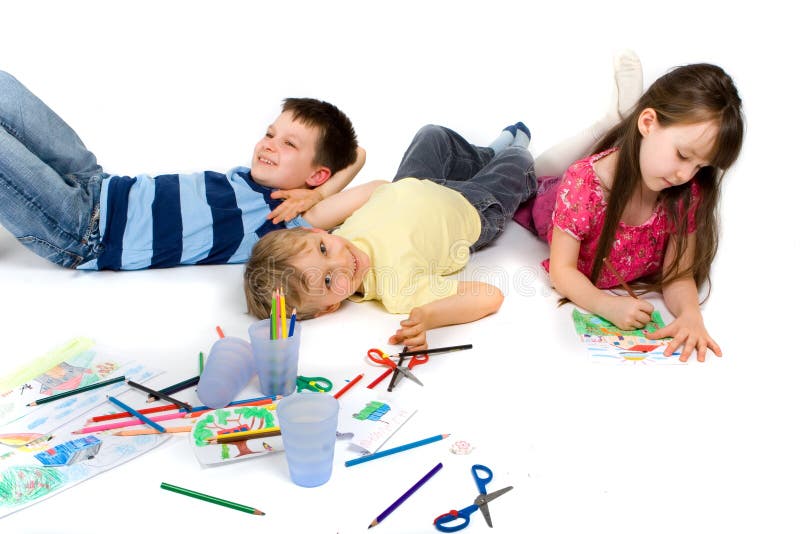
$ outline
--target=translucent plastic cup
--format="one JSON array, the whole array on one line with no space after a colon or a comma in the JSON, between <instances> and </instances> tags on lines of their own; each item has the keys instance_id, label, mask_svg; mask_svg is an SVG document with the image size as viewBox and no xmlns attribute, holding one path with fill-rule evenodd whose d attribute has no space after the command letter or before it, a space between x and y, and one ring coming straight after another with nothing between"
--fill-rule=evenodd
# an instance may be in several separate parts
<instances>
[{"instance_id":1,"label":"translucent plastic cup","mask_svg":"<svg viewBox=\"0 0 800 534\"><path fill-rule=\"evenodd\" d=\"M270 320L266 319L255 323L250 326L248 331L251 341L256 372L259 378L261 393L266 396L275 395L289 396L296 390L296 385L299 355L300 338L302 329L299 323L295 324L293 336L280 339L270 340Z\"/></svg>"},{"instance_id":2,"label":"translucent plastic cup","mask_svg":"<svg viewBox=\"0 0 800 534\"><path fill-rule=\"evenodd\" d=\"M295 484L305 487L313 487L321 485L328 481L331 475L338 417L339 401L327 393L301 392L278 401L276 413L280 427L291 479Z\"/></svg>"},{"instance_id":3,"label":"translucent plastic cup","mask_svg":"<svg viewBox=\"0 0 800 534\"><path fill-rule=\"evenodd\" d=\"M227 406L242 390L252 377L255 371L251 344L242 339L234 337L224 337L215 342L210 351L209 356L199 380L197 391L198 397L204 405L217 409Z\"/></svg>"}]
</instances>

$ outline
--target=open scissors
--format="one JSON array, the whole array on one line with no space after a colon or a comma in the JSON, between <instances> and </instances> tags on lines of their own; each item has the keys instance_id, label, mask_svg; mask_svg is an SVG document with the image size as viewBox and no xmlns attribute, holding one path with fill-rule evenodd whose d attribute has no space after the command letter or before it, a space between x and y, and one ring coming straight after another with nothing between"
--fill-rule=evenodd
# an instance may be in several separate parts
<instances>
[{"instance_id":1,"label":"open scissors","mask_svg":"<svg viewBox=\"0 0 800 534\"><path fill-rule=\"evenodd\" d=\"M303 390L308 390L318 392L329 392L332 388L332 382L328 379L324 377L307 377L298 375L296 380L297 390L299 392Z\"/></svg>"},{"instance_id":2,"label":"open scissors","mask_svg":"<svg viewBox=\"0 0 800 534\"><path fill-rule=\"evenodd\" d=\"M412 368L418 365L423 364L428 362L429 358L428 354L417 354L412 356L406 367L402 367L406 356L400 356L400 357L397 363L397 367L394 372L389 384L388 391L392 391L399 381L402 375L402 370L406 369L410 372Z\"/></svg>"},{"instance_id":3,"label":"open scissors","mask_svg":"<svg viewBox=\"0 0 800 534\"><path fill-rule=\"evenodd\" d=\"M492 471L488 467L478 464L476 464L471 467L473 477L479 490L479 494L475 499L472 505L460 510L453 510L434 519L434 524L437 530L444 532L454 532L462 529L469 525L471 514L480 509L488 526L493 527L488 507L488 503L496 498L513 489L512 485L488 494L486 492L486 487L493 477ZM454 522L461 520L458 524ZM483 474L487 476L480 476Z\"/></svg>"},{"instance_id":4,"label":"open scissors","mask_svg":"<svg viewBox=\"0 0 800 534\"><path fill-rule=\"evenodd\" d=\"M378 349L373 348L368 350L368 357L371 361L389 367L391 371L396 371L400 373L405 377L410 379L421 386L423 385L422 383L408 368L400 366L391 359L389 355Z\"/></svg>"}]
</instances>

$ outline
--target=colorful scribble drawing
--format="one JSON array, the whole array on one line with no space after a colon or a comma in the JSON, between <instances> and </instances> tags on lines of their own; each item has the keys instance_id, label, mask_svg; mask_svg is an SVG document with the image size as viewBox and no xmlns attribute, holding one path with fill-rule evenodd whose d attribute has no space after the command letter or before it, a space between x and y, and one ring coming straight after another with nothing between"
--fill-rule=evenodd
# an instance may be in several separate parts
<instances>
[{"instance_id":1,"label":"colorful scribble drawing","mask_svg":"<svg viewBox=\"0 0 800 534\"><path fill-rule=\"evenodd\" d=\"M389 412L391 408L388 404L378 401L371 401L364 408L357 413L353 414L353 418L357 420L363 420L380 421L382 416Z\"/></svg>"},{"instance_id":2,"label":"colorful scribble drawing","mask_svg":"<svg viewBox=\"0 0 800 534\"><path fill-rule=\"evenodd\" d=\"M659 311L654 311L651 317L651 322L642 329L628 331L622 330L612 323L599 316L580 312L576 308L572 314L576 331L590 354L591 361L630 365L669 364L684 364L678 358L668 357L663 354L665 348L671 338L652 340L644 337L645 332L651 332L664 327L664 322Z\"/></svg>"},{"instance_id":3,"label":"colorful scribble drawing","mask_svg":"<svg viewBox=\"0 0 800 534\"><path fill-rule=\"evenodd\" d=\"M219 409L200 417L196 423L192 432L192 441L196 456L202 464L214 464L247 457L253 457L278 450L283 450L281 437L277 436L269 438L256 438L235 442L221 444L209 443L207 439L239 430L255 430L277 426L273 405L267 406L243 406Z\"/></svg>"},{"instance_id":4,"label":"colorful scribble drawing","mask_svg":"<svg viewBox=\"0 0 800 534\"><path fill-rule=\"evenodd\" d=\"M64 484L66 477L57 468L33 466L14 466L0 473L0 503L18 505L30 503L46 496Z\"/></svg>"},{"instance_id":5,"label":"colorful scribble drawing","mask_svg":"<svg viewBox=\"0 0 800 534\"><path fill-rule=\"evenodd\" d=\"M36 459L46 466L57 466L70 465L76 462L88 459L93 459L97 454L102 444L101 440L94 436L87 436L65 442L35 455Z\"/></svg>"}]
</instances>

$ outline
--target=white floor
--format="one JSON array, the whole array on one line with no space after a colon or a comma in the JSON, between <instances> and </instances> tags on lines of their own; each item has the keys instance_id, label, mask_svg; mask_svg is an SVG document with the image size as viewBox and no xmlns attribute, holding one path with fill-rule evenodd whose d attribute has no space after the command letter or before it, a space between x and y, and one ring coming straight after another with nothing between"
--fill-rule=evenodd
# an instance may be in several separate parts
<instances>
[{"instance_id":1,"label":"white floor","mask_svg":"<svg viewBox=\"0 0 800 534\"><path fill-rule=\"evenodd\" d=\"M439 358L417 369L426 386L402 383L395 397L420 409L387 447L446 431L477 446L470 456L454 456L440 443L345 471L341 443L330 483L313 490L292 485L282 455L203 470L180 435L140 458L1 521L2 532L131 532L163 526L237 531L358 532L438 460L446 468L377 528L383 532L433 532L432 518L448 510L467 506L476 492L468 467L477 462L494 468L493 489L513 484L516 489L491 504L494 532L797 532L798 476L798 349L792 340L798 239L794 221L799 190L793 157L798 79L790 51L800 44L786 14L766 1L743 10L679 1L656 7L625 1L626 8L561 6L538 9L532 3L486 2L321 3L307 7L252 2L235 9L212 3L139 1L123 8L97 3L31 3L4 9L0 68L16 75L71 123L108 171L127 175L247 166L252 147L286 96L314 96L335 102L352 117L369 161L354 183L391 176L409 139L420 125L431 122L452 126L477 143L488 143L503 126L523 119L533 130L535 155L592 120L606 107L611 89L611 56L622 47L634 48L643 60L646 84L673 65L702 61L719 63L735 77L746 106L748 133L740 161L726 176L721 208L722 242L714 267L712 294L703 308L707 326L724 350L724 358L683 366L633 367L592 364L574 335L569 306L560 308L539 263L548 255L546 246L514 224L493 247L476 255L464 275L494 280L507 294L501 312L480 322L431 332L430 345L474 343L474 350ZM0 375L80 334L167 371L151 384L164 387L196 372L196 354L213 344L217 324L229 335L244 337L253 319L245 314L240 266L194 267L145 272L81 273L53 267L20 247L6 231L0 231ZM337 386L360 372L377 373L363 359L369 347L383 347L401 317L386 314L375 304L347 304L341 312L305 324L300 372L330 377ZM166 494L157 487L163 480L260 507L268 516L255 517ZM470 530L487 531L477 514Z\"/></svg>"}]
</instances>

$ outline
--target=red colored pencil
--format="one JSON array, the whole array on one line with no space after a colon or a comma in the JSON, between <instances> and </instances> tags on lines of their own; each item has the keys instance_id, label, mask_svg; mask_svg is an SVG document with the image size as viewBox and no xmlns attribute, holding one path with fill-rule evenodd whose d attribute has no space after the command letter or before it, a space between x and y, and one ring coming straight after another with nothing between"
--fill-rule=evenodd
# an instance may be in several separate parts
<instances>
[{"instance_id":1,"label":"red colored pencil","mask_svg":"<svg viewBox=\"0 0 800 534\"><path fill-rule=\"evenodd\" d=\"M393 372L393 368L390 367L371 383L367 386L368 389L372 389L390 374Z\"/></svg>"},{"instance_id":2,"label":"red colored pencil","mask_svg":"<svg viewBox=\"0 0 800 534\"><path fill-rule=\"evenodd\" d=\"M363 378L364 374L362 373L354 378L348 383L340 389L337 393L332 396L337 399L351 388L355 384Z\"/></svg>"},{"instance_id":3,"label":"red colored pencil","mask_svg":"<svg viewBox=\"0 0 800 534\"><path fill-rule=\"evenodd\" d=\"M86 421L88 422L99 422L130 417L133 415L128 412L119 412L116 413L92 417ZM147 414L178 409L178 406L174 404L165 405L139 410L139 413Z\"/></svg>"}]
</instances>

